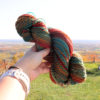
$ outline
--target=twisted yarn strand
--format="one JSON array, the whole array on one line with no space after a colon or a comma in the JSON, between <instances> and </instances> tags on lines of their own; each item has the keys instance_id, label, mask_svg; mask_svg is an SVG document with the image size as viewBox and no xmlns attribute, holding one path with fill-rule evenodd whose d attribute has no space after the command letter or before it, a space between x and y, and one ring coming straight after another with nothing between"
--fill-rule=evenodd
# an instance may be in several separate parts
<instances>
[{"instance_id":1,"label":"twisted yarn strand","mask_svg":"<svg viewBox=\"0 0 100 100\"><path fill-rule=\"evenodd\" d=\"M80 83L84 81L86 77L86 70L83 63L82 59L79 54L73 53L73 45L71 40L68 36L68 35L61 31L57 29L53 28L47 28L45 24L41 21L33 16L28 14L24 14L19 17L16 22L16 28L18 33L25 41L30 42L35 42L36 44L37 51L39 51L46 48L50 48L51 50L49 54L45 59L50 62L52 66L51 65L50 73L50 77L53 82L58 84L60 85L73 84Z\"/></svg>"}]
</instances>

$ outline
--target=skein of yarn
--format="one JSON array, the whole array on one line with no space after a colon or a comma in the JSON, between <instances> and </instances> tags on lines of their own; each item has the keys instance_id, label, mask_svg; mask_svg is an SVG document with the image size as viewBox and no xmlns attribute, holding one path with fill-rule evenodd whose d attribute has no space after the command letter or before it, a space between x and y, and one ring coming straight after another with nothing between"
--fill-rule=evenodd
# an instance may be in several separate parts
<instances>
[{"instance_id":1,"label":"skein of yarn","mask_svg":"<svg viewBox=\"0 0 100 100\"><path fill-rule=\"evenodd\" d=\"M61 31L57 29L53 28L47 28L45 24L40 20L33 16L29 14L25 14L20 16L19 17L16 22L16 28L18 33L25 41L30 42L35 42L37 50L38 51L39 51L46 48L50 48L51 50L49 54L45 59L46 60L51 63L50 76L50 77L53 82L62 86L63 85L74 84L83 82L86 78L86 70L83 63L82 59L79 54L75 53L73 53L73 45L71 40L68 36L68 35Z\"/></svg>"}]
</instances>

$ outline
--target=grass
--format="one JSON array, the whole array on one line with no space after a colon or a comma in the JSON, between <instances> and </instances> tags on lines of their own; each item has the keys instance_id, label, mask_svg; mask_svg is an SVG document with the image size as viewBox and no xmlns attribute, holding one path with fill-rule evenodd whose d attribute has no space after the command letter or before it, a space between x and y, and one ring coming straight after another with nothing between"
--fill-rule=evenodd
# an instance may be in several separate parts
<instances>
[{"instance_id":1,"label":"grass","mask_svg":"<svg viewBox=\"0 0 100 100\"><path fill-rule=\"evenodd\" d=\"M27 98L25 99L28 100L100 100L100 70L99 72L98 67L99 63L86 63L85 65L87 69L87 73L88 75L87 79L84 83L76 85L72 85L65 88L59 86L54 84L55 83L52 83L50 79L48 74L42 75L34 81L31 84L31 90Z\"/></svg>"}]
</instances>

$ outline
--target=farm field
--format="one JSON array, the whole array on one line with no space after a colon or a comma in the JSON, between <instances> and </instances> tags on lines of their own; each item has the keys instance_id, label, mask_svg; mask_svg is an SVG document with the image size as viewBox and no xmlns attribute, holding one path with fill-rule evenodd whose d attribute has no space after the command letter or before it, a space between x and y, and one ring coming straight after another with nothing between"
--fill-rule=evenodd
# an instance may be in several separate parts
<instances>
[{"instance_id":1,"label":"farm field","mask_svg":"<svg viewBox=\"0 0 100 100\"><path fill-rule=\"evenodd\" d=\"M81 84L67 86L65 87L61 87L51 82L50 77L49 79L49 74L45 74L40 76L35 80L31 83L31 90L26 100L99 100L100 98L100 71L98 68L100 65L100 41L73 41L74 51L80 53L83 58L85 66L86 66L87 74L87 78L85 82ZM0 41L0 74L1 74L6 70L10 67L9 66L14 64L20 58L25 54L23 53L29 49L34 43L26 43L22 41Z\"/></svg>"}]
</instances>

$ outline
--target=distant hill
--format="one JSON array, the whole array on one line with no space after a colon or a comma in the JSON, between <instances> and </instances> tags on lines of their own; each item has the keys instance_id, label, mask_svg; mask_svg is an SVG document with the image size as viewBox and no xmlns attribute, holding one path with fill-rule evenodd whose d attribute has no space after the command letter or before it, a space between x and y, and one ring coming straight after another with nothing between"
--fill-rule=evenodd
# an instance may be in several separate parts
<instances>
[{"instance_id":1,"label":"distant hill","mask_svg":"<svg viewBox=\"0 0 100 100\"><path fill-rule=\"evenodd\" d=\"M73 40L73 44L75 52L76 51L100 51L100 40Z\"/></svg>"},{"instance_id":2,"label":"distant hill","mask_svg":"<svg viewBox=\"0 0 100 100\"><path fill-rule=\"evenodd\" d=\"M100 40L73 40L74 51L100 51ZM1 49L3 45L4 48L4 46L8 46L12 45L11 46L16 45L24 45L22 44L27 45L32 45L30 44L34 45L32 44L34 43L26 42L23 40L11 40L1 39L0 42L0 47ZM19 46L17 46L17 47L18 47Z\"/></svg>"},{"instance_id":3,"label":"distant hill","mask_svg":"<svg viewBox=\"0 0 100 100\"><path fill-rule=\"evenodd\" d=\"M77 44L75 43L84 44L97 44L95 43L100 44L100 40L73 40L72 39L73 43ZM7 43L5 42L10 43L24 43L26 41L22 40L17 40L13 39L15 40L5 39L0 39L0 43L1 42Z\"/></svg>"},{"instance_id":4,"label":"distant hill","mask_svg":"<svg viewBox=\"0 0 100 100\"><path fill-rule=\"evenodd\" d=\"M79 52L82 56L84 61L87 62L100 62L100 40L73 40L73 45L74 51ZM0 59L11 59L13 55L14 55L19 52L22 53L20 52L24 52L26 51L31 47L35 44L34 43L26 42L22 40L0 40L0 57L1 57Z\"/></svg>"},{"instance_id":5,"label":"distant hill","mask_svg":"<svg viewBox=\"0 0 100 100\"><path fill-rule=\"evenodd\" d=\"M72 40L74 44L100 44L100 40Z\"/></svg>"},{"instance_id":6,"label":"distant hill","mask_svg":"<svg viewBox=\"0 0 100 100\"><path fill-rule=\"evenodd\" d=\"M4 39L0 39L0 43L24 43L24 40L14 40Z\"/></svg>"}]
</instances>

